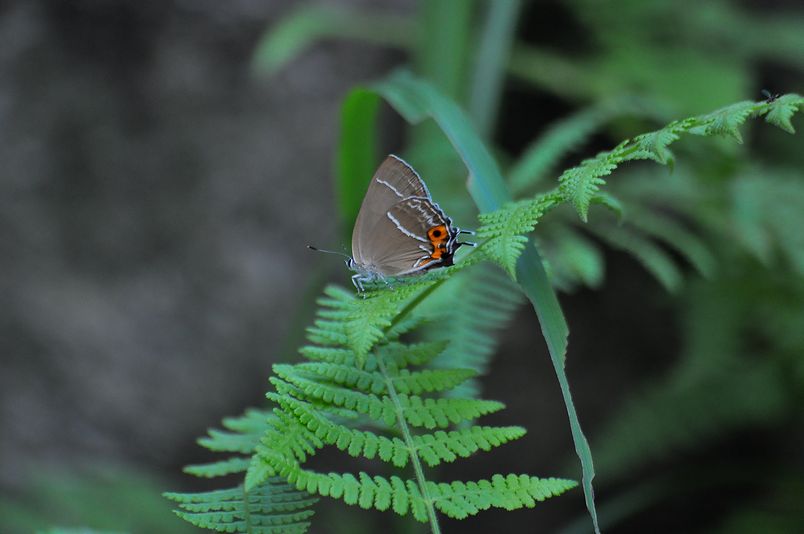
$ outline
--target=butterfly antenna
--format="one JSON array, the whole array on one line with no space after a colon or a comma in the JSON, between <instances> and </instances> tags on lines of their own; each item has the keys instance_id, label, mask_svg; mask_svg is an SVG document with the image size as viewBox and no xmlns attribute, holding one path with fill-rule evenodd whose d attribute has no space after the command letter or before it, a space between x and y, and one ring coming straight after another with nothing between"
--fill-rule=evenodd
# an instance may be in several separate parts
<instances>
[{"instance_id":1,"label":"butterfly antenna","mask_svg":"<svg viewBox=\"0 0 804 534\"><path fill-rule=\"evenodd\" d=\"M309 244L308 243L307 248L311 250L320 252L325 253L340 255L348 259L351 259L351 256L342 252L323 249L318 248Z\"/></svg>"}]
</instances>

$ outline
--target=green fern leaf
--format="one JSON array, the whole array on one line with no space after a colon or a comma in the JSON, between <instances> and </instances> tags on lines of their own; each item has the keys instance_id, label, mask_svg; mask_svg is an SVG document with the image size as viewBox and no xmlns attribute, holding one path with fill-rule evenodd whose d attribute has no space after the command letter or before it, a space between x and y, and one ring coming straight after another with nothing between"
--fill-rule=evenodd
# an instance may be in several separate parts
<instances>
[{"instance_id":1,"label":"green fern leaf","mask_svg":"<svg viewBox=\"0 0 804 534\"><path fill-rule=\"evenodd\" d=\"M429 466L433 467L445 462L451 462L460 457L468 457L479 450L488 451L495 447L524 436L526 432L524 428L515 426L505 427L474 426L451 432L437 431L431 434L423 434L414 436L413 441L416 451Z\"/></svg>"},{"instance_id":2,"label":"green fern leaf","mask_svg":"<svg viewBox=\"0 0 804 534\"><path fill-rule=\"evenodd\" d=\"M276 365L274 369L277 374L286 380L273 377L270 380L279 395L292 395L297 398L317 402L322 402L353 411L383 422L389 426L394 424L396 419L393 407L390 403L373 394L367 394L336 386L320 383L292 372L291 366L284 366Z\"/></svg>"},{"instance_id":3,"label":"green fern leaf","mask_svg":"<svg viewBox=\"0 0 804 534\"><path fill-rule=\"evenodd\" d=\"M406 368L413 365L422 366L431 362L446 350L449 344L446 340L439 340L409 344L404 344L396 342L385 344L377 348L377 355L373 361L376 369L377 360L381 359L386 362L390 362L396 369Z\"/></svg>"},{"instance_id":4,"label":"green fern leaf","mask_svg":"<svg viewBox=\"0 0 804 534\"><path fill-rule=\"evenodd\" d=\"M250 463L249 458L235 457L225 460L205 464L189 465L184 468L184 472L198 477L207 478L213 478L246 471Z\"/></svg>"},{"instance_id":5,"label":"green fern leaf","mask_svg":"<svg viewBox=\"0 0 804 534\"><path fill-rule=\"evenodd\" d=\"M760 112L765 114L765 120L770 123L792 134L796 132L792 124L792 116L804 106L804 97L794 94L788 94L780 97L771 102L767 103L767 109Z\"/></svg>"},{"instance_id":6,"label":"green fern leaf","mask_svg":"<svg viewBox=\"0 0 804 534\"><path fill-rule=\"evenodd\" d=\"M246 533L259 532L269 534L289 533L300 534L307 532L313 512L308 509L317 499L299 491L279 478L272 478L264 485L247 493L242 487L201 493L164 493L165 497L179 504L179 509L175 514L197 527L225 532L239 532Z\"/></svg>"},{"instance_id":7,"label":"green fern leaf","mask_svg":"<svg viewBox=\"0 0 804 534\"><path fill-rule=\"evenodd\" d=\"M344 365L314 363L295 365L296 370L308 373L319 380L328 380L335 384L374 394L380 394L387 393L389 385L385 377L380 372L373 372ZM431 370L412 372L402 369L391 380L391 384L399 392L409 394L416 394L448 390L476 375L475 371L467 369Z\"/></svg>"},{"instance_id":8,"label":"green fern leaf","mask_svg":"<svg viewBox=\"0 0 804 534\"><path fill-rule=\"evenodd\" d=\"M751 115L775 113L772 118L765 118L770 122L788 131L792 129L791 116L800 109L804 100L797 95L786 95L779 98L782 104L768 103L740 102L720 109L708 114L672 122L660 130L640 135L630 141L625 141L610 151L601 153L595 157L584 161L579 166L566 170L559 178L559 189L563 196L564 200L573 204L582 220L586 223L589 206L599 193L600 187L606 183L603 177L609 175L620 164L625 161L648 159L664 164L673 164L673 157L667 146L679 139L682 133L706 136L725 135L742 142L742 137L738 129Z\"/></svg>"},{"instance_id":9,"label":"green fern leaf","mask_svg":"<svg viewBox=\"0 0 804 534\"><path fill-rule=\"evenodd\" d=\"M312 327L306 328L307 338L310 342L327 347L339 347L347 344L349 340L343 328L336 321L323 321L317 320Z\"/></svg>"},{"instance_id":10,"label":"green fern leaf","mask_svg":"<svg viewBox=\"0 0 804 534\"><path fill-rule=\"evenodd\" d=\"M633 156L628 159L651 159L663 165L672 165L674 160L674 155L667 147L680 138L679 134L675 132L672 128L664 128L659 130L640 135L634 138L635 151Z\"/></svg>"},{"instance_id":11,"label":"green fern leaf","mask_svg":"<svg viewBox=\"0 0 804 534\"><path fill-rule=\"evenodd\" d=\"M380 357L398 370L413 365L425 365L443 352L448 345L446 341L435 341L412 344L405 344L391 341L375 348ZM313 345L308 345L299 350L302 355L311 360L340 365L358 367L358 362L353 350L345 348ZM363 364L363 369L367 371L376 371L378 367L378 359L373 353L368 355ZM386 339L390 338L386 334Z\"/></svg>"},{"instance_id":12,"label":"green fern leaf","mask_svg":"<svg viewBox=\"0 0 804 534\"><path fill-rule=\"evenodd\" d=\"M564 200L571 203L575 208L582 220L586 222L589 207L595 197L599 194L600 186L606 183L603 177L609 175L623 159L618 153L622 145L611 152L602 153L593 158L585 160L578 166L567 170L559 177L559 188Z\"/></svg>"},{"instance_id":13,"label":"green fern leaf","mask_svg":"<svg viewBox=\"0 0 804 534\"><path fill-rule=\"evenodd\" d=\"M399 395L399 400L406 422L415 427L423 427L428 429L437 428L446 428L453 424L469 421L500 410L505 407L503 403L485 400L453 398L425 399L415 396Z\"/></svg>"},{"instance_id":14,"label":"green fern leaf","mask_svg":"<svg viewBox=\"0 0 804 534\"><path fill-rule=\"evenodd\" d=\"M526 475L510 475L506 476L496 475L490 480L481 480L477 482L429 483L428 492L437 508L446 515L457 519L461 519L492 507L513 510L525 507L531 508L535 506L536 501L542 501L547 498L561 494L577 486L577 482L569 480L553 478L543 479Z\"/></svg>"},{"instance_id":15,"label":"green fern leaf","mask_svg":"<svg viewBox=\"0 0 804 534\"><path fill-rule=\"evenodd\" d=\"M310 403L287 397L271 394L270 399L275 401L285 409L293 413L300 424L304 426L320 440L321 444L332 445L354 457L361 456L371 460L377 456L384 461L391 462L397 467L405 467L409 459L409 450L403 442L397 438L389 438L366 431L360 431L332 421Z\"/></svg>"},{"instance_id":16,"label":"green fern leaf","mask_svg":"<svg viewBox=\"0 0 804 534\"><path fill-rule=\"evenodd\" d=\"M516 276L515 271L517 259L524 249L527 242L527 234L533 231L540 217L550 208L559 202L558 196L552 192L532 199L511 203L496 211L482 214L478 217L483 226L478 230L479 239L484 240L483 249L488 256L503 267L514 280Z\"/></svg>"},{"instance_id":17,"label":"green fern leaf","mask_svg":"<svg viewBox=\"0 0 804 534\"><path fill-rule=\"evenodd\" d=\"M744 142L738 129L755 110L756 104L750 101L743 101L723 108L701 117L703 123L704 135L723 135L731 137L739 143ZM698 129L691 129L690 133L698 133Z\"/></svg>"}]
</instances>

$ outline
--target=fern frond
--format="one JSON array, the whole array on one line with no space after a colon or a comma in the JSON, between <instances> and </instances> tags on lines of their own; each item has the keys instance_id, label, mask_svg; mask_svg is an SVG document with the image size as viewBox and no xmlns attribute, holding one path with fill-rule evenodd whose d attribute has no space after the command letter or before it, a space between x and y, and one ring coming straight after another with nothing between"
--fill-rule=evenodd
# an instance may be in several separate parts
<instances>
[{"instance_id":1,"label":"fern frond","mask_svg":"<svg viewBox=\"0 0 804 534\"><path fill-rule=\"evenodd\" d=\"M505 407L502 402L476 399L448 398L433 399L429 398L425 399L415 396L399 395L404 417L409 424L415 427L423 427L428 429L437 428L446 428L453 424L465 422L500 410Z\"/></svg>"},{"instance_id":2,"label":"fern frond","mask_svg":"<svg viewBox=\"0 0 804 534\"><path fill-rule=\"evenodd\" d=\"M387 393L389 385L383 375L379 372L372 372L344 365L339 365L316 363L298 364L295 369L315 376L317 380L327 379L337 385L375 394ZM400 370L398 374L391 379L391 384L397 391L407 394L420 394L426 392L437 392L451 389L466 380L475 376L476 372L470 369L455 369L445 370L424 370L416 372Z\"/></svg>"},{"instance_id":3,"label":"fern frond","mask_svg":"<svg viewBox=\"0 0 804 534\"><path fill-rule=\"evenodd\" d=\"M766 102L767 106L763 109L759 110L757 114L764 115L766 121L782 129L791 134L796 133L791 121L794 114L802 108L802 97L794 94L786 94L770 102Z\"/></svg>"},{"instance_id":4,"label":"fern frond","mask_svg":"<svg viewBox=\"0 0 804 534\"><path fill-rule=\"evenodd\" d=\"M373 360L375 367L379 359L394 366L398 369L402 369L411 366L424 366L440 356L451 345L445 340L432 341L408 344L393 342L378 347L376 351L377 355Z\"/></svg>"},{"instance_id":5,"label":"fern frond","mask_svg":"<svg viewBox=\"0 0 804 534\"><path fill-rule=\"evenodd\" d=\"M450 517L461 519L492 507L513 510L525 507L532 508L536 501L542 501L547 498L561 494L577 486L577 482L556 478L542 479L525 475L511 475L506 476L496 475L489 481L442 483L438 484L432 483L428 493L432 496L436 507Z\"/></svg>"},{"instance_id":6,"label":"fern frond","mask_svg":"<svg viewBox=\"0 0 804 534\"><path fill-rule=\"evenodd\" d=\"M371 393L364 393L319 382L291 371L289 366L277 366L274 371L283 379L272 377L270 380L280 395L292 395L297 398L314 402L323 402L351 410L391 426L397 423L397 414L394 406L388 397L380 397ZM492 413L505 407L501 402L473 399L447 398L433 399L399 394L399 401L403 416L408 424L417 427L436 428L446 428L452 423L458 423ZM275 400L275 396L270 397Z\"/></svg>"},{"instance_id":7,"label":"fern frond","mask_svg":"<svg viewBox=\"0 0 804 534\"><path fill-rule=\"evenodd\" d=\"M183 519L198 527L223 532L231 532L275 534L285 533L304 534L310 526L309 520L313 513L309 508L317 499L299 491L282 480L274 477L266 484L248 492L241 486L236 488L200 493L164 493L165 497L177 503L180 508L175 513Z\"/></svg>"},{"instance_id":8,"label":"fern frond","mask_svg":"<svg viewBox=\"0 0 804 534\"><path fill-rule=\"evenodd\" d=\"M490 259L501 265L512 278L516 278L516 262L527 242L527 234L533 231L540 217L549 209L559 203L559 196L555 193L546 193L531 199L510 203L499 210L482 214L478 217L482 225L478 232L478 236L483 242L483 249Z\"/></svg>"},{"instance_id":9,"label":"fern frond","mask_svg":"<svg viewBox=\"0 0 804 534\"><path fill-rule=\"evenodd\" d=\"M600 153L593 158L583 161L579 166L566 170L559 178L560 190L565 201L574 205L581 219L586 223L589 206L605 182L604 177L610 174L623 162L644 159L649 159L662 164L672 164L673 158L668 146L679 139L685 133L704 136L725 135L742 143L742 137L738 129L749 117L765 115L767 121L789 132L793 131L790 117L804 106L804 97L792 94L783 96L773 102L740 102L704 115L671 122L663 128L625 141L610 151Z\"/></svg>"},{"instance_id":10,"label":"fern frond","mask_svg":"<svg viewBox=\"0 0 804 534\"><path fill-rule=\"evenodd\" d=\"M586 214L593 199L599 194L600 186L606 183L603 177L609 175L623 160L622 151L625 146L624 142L611 152L603 152L592 158L584 160L579 166L571 168L563 172L559 179L559 188L565 201L572 203L582 218L586 223Z\"/></svg>"},{"instance_id":11,"label":"fern frond","mask_svg":"<svg viewBox=\"0 0 804 534\"><path fill-rule=\"evenodd\" d=\"M411 365L425 365L444 351L447 346L447 341L435 341L412 344L403 344L391 341L376 348L385 361L399 369L405 368ZM300 349L300 353L308 359L332 364L357 367L358 361L353 350L345 348L333 347L325 347L314 345L308 345ZM377 371L377 357L370 353L363 363L363 369L367 371Z\"/></svg>"},{"instance_id":12,"label":"fern frond","mask_svg":"<svg viewBox=\"0 0 804 534\"><path fill-rule=\"evenodd\" d=\"M744 142L739 131L739 127L744 123L751 114L756 112L757 108L755 103L751 101L743 101L728 106L701 117L703 124L703 135L721 135L733 138L739 143ZM700 128L692 128L689 133L700 134Z\"/></svg>"},{"instance_id":13,"label":"fern frond","mask_svg":"<svg viewBox=\"0 0 804 534\"><path fill-rule=\"evenodd\" d=\"M449 517L461 519L492 507L512 510L524 507L533 507L536 501L559 495L577 486L575 481L554 478L542 479L525 475L496 475L490 480L445 483L425 482L427 496L423 495L420 487L415 480L404 480L396 476L389 477L373 476L361 471L357 477L349 473L318 473L300 468L297 463L285 461L282 457L274 455L268 458L274 468L300 489L341 500L350 505L357 505L365 509L373 508L382 511L390 509L401 515L412 514L415 519L421 522L427 521L427 508L428 502Z\"/></svg>"},{"instance_id":14,"label":"fern frond","mask_svg":"<svg viewBox=\"0 0 804 534\"><path fill-rule=\"evenodd\" d=\"M317 500L306 493L293 489L282 479L264 477L260 484L246 492L243 487L202 493L165 493L164 496L179 504L178 516L198 527L226 532L305 533L309 526L309 518L314 514L310 508ZM207 437L198 439L199 445L216 452L240 453L244 455L204 464L186 466L184 471L197 477L211 478L245 472L251 464L250 455L254 453L264 433L282 425L282 417L268 411L251 409L242 416L223 419L223 425L228 431L210 429Z\"/></svg>"},{"instance_id":15,"label":"fern frond","mask_svg":"<svg viewBox=\"0 0 804 534\"><path fill-rule=\"evenodd\" d=\"M242 416L225 418L222 425L230 431L225 431L210 429L207 436L197 439L198 444L214 452L227 452L251 455L261 436L270 426L269 419L273 416L269 411L251 409ZM184 471L197 477L211 478L230 474L245 471L249 463L248 458L240 457L234 457L210 463L187 466Z\"/></svg>"},{"instance_id":16,"label":"fern frond","mask_svg":"<svg viewBox=\"0 0 804 534\"><path fill-rule=\"evenodd\" d=\"M511 190L515 195L546 178L549 172L564 157L584 142L596 131L615 118L627 115L659 117L665 115L656 111L659 107L655 102L642 102L632 96L613 99L584 109L549 126L541 136L527 148L508 174Z\"/></svg>"},{"instance_id":17,"label":"fern frond","mask_svg":"<svg viewBox=\"0 0 804 534\"><path fill-rule=\"evenodd\" d=\"M364 366L371 350L380 340L394 339L418 323L396 324L392 321L398 315L406 301L419 292L443 278L454 274L468 265L462 261L462 265L453 267L450 273L446 273L444 269L422 275L393 286L393 291L367 291L362 298L357 298L353 293L334 286L325 287L325 297L318 300L320 306L314 327L308 329L308 340L318 345L351 350L356 358L355 362L358 367ZM342 352L339 357L345 357Z\"/></svg>"},{"instance_id":18,"label":"fern frond","mask_svg":"<svg viewBox=\"0 0 804 534\"><path fill-rule=\"evenodd\" d=\"M445 461L452 462L458 457L467 457L479 450L488 451L495 447L524 436L526 432L524 428L515 426L503 427L473 426L464 429L448 432L440 431L430 434L417 435L413 437L415 449L425 463L433 467Z\"/></svg>"},{"instance_id":19,"label":"fern frond","mask_svg":"<svg viewBox=\"0 0 804 534\"><path fill-rule=\"evenodd\" d=\"M278 406L255 451L247 471L245 488L260 487L273 477L279 477L302 491L341 499L348 504L412 515L419 521L432 520L436 509L463 517L490 506L515 507L531 505L532 499L522 485L486 482L475 483L478 493L446 492L424 478L421 465L435 466L499 446L526 434L522 427L497 427L472 425L474 419L504 408L502 403L488 400L443 396L478 373L474 370L449 367L423 368L446 349L447 341L409 344L389 340L384 336L373 343L364 359L359 357L352 342L331 343L334 336L326 337L326 344L301 349L312 361L293 365L277 364L270 380L275 390L266 396ZM333 447L352 456L385 462L400 470L413 464L416 480L405 480L396 476L387 478L360 473L319 473L303 466L322 447ZM376 316L377 306L370 301L383 299L396 305L439 278L410 285L408 296L377 294L365 299L347 297L338 291L328 291L320 303L319 321L348 322L361 313ZM489 505L480 505L483 490L489 493ZM501 320L508 318L508 307L498 311ZM334 332L338 328L325 323L322 328ZM457 430L448 430L451 425L465 425ZM360 424L370 425L368 429L356 428ZM565 481L567 489L575 483ZM428 495L431 489L438 498Z\"/></svg>"},{"instance_id":20,"label":"fern frond","mask_svg":"<svg viewBox=\"0 0 804 534\"><path fill-rule=\"evenodd\" d=\"M323 384L290 372L286 372L283 377L286 381L272 376L270 380L279 395L291 395L298 398L315 402L330 404L340 408L345 408L384 422L388 425L393 425L395 421L394 407L376 395L363 393L340 387ZM274 366L277 374L285 372L286 368L282 366Z\"/></svg>"},{"instance_id":21,"label":"fern frond","mask_svg":"<svg viewBox=\"0 0 804 534\"><path fill-rule=\"evenodd\" d=\"M668 147L671 144L680 139L680 135L675 131L673 127L667 127L660 130L640 135L634 138L635 151L636 157L633 159L650 159L664 165L668 165L672 166L675 158L672 152Z\"/></svg>"}]
</instances>

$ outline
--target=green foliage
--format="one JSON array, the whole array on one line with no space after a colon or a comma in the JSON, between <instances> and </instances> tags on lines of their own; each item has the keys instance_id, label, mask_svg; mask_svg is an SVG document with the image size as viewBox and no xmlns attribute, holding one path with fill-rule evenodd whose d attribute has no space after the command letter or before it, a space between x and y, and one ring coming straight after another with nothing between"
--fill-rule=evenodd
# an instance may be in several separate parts
<instances>
[{"instance_id":1,"label":"green foliage","mask_svg":"<svg viewBox=\"0 0 804 534\"><path fill-rule=\"evenodd\" d=\"M804 100L791 96L773 102L741 103L709 114L673 122L661 129L624 142L562 174L558 188L530 199L509 203L480 215L479 246L454 267L407 280L392 281L393 290L378 284L359 299L350 292L333 286L326 290L313 326L307 330L310 345L301 350L311 363L275 365L268 398L278 406L272 413L256 412L225 424L232 432L213 431L201 444L214 451L254 454L250 460L241 456L187 469L193 475L209 477L241 472L248 466L244 487L200 494L165 494L180 506L179 516L200 527L237 532L254 525L306 532L313 502L309 494L332 497L360 507L394 511L436 525L436 511L461 519L490 507L516 509L561 493L576 485L572 481L516 475L498 476L476 482L435 483L425 478L422 464L432 467L496 447L525 434L521 427L476 426L472 420L503 408L501 403L447 394L476 375L476 369L455 367L443 360L437 368L426 368L445 347L443 343L407 344L399 342L399 335L416 327L417 307L449 280L484 258L498 264L513 278L519 279L520 259L528 250L528 236L546 212L565 202L574 206L584 221L591 203L599 203L621 212L620 202L600 190L606 177L622 162L644 158L667 164L673 160L668 145L686 133L740 137L736 128L750 116L773 115L775 123L785 125L791 109L798 109ZM418 121L427 114L434 116L468 163L479 191L492 191L502 183L492 178L500 175L456 108L423 83L399 76L378 87L408 117ZM670 290L680 286L681 275L667 254L643 237L643 233L669 241L703 271L711 272L713 261L702 244L671 219L638 209L635 219L640 231L627 227L592 228L602 239L632 251ZM412 465L416 478L348 473L320 473L304 465L321 448L330 446L355 457L385 462L397 470ZM572 402L563 372L563 349L554 361L568 407ZM364 92L350 102L352 116L359 115L362 100L376 110L372 94ZM589 252L589 245L576 238L576 249ZM578 450L581 458L590 458L587 446ZM585 486L591 496L591 476L585 477ZM595 269L580 275L595 280ZM521 281L526 292L534 277ZM706 390L722 391L704 383ZM753 381L762 374L747 374Z\"/></svg>"},{"instance_id":2,"label":"green foliage","mask_svg":"<svg viewBox=\"0 0 804 534\"><path fill-rule=\"evenodd\" d=\"M576 167L564 171L559 179L561 193L566 201L573 204L582 220L586 221L589 207L596 199L602 185L606 183L603 177L607 176L623 162L642 159L650 159L663 164L670 164L674 159L667 146L679 139L685 133L706 136L722 135L729 136L742 143L742 138L738 128L750 116L765 116L767 121L788 131L793 131L790 119L793 113L804 105L804 98L797 95L786 95L774 101L744 102L731 105L708 114L672 122L662 129L635 137L633 140L624 141L613 150L600 153L596 157L586 160Z\"/></svg>"},{"instance_id":3,"label":"green foliage","mask_svg":"<svg viewBox=\"0 0 804 534\"><path fill-rule=\"evenodd\" d=\"M526 434L522 427L476 426L470 421L503 408L499 402L469 398L418 396L444 393L475 375L474 370L454 368L427 369L423 367L443 350L444 343L406 345L381 336L363 355L338 334L326 335L322 330L340 331L336 317L372 316L379 309L394 308L397 315L405 308L399 295L425 290L438 282L420 279L394 291L379 291L362 300L338 288L329 287L320 303L318 329L310 338L315 344L301 350L315 361L307 363L275 365L271 382L275 390L267 397L278 405L251 463L246 480L246 489L260 488L271 477L282 477L300 490L344 500L347 504L382 510L392 509L401 516L409 513L420 522L429 520L436 509L453 518L463 518L490 507L510 509L534 506L535 502L561 493L575 486L575 482L557 479L540 479L524 475L494 476L490 481L437 483L424 479L421 463L431 467L482 451L487 451ZM354 457L383 461L400 470L413 463L416 479L358 473L320 473L303 466L316 451L329 445ZM376 429L389 428L388 434L355 428L356 421ZM465 425L449 432L451 425ZM415 434L413 429L427 429Z\"/></svg>"},{"instance_id":4,"label":"green foliage","mask_svg":"<svg viewBox=\"0 0 804 534\"><path fill-rule=\"evenodd\" d=\"M293 10L264 34L255 48L252 60L252 67L255 72L262 75L270 75L279 70L318 40L333 37L357 39L388 46L408 46L412 43L417 32L414 23L404 17L384 13L353 9L343 6L307 5Z\"/></svg>"},{"instance_id":5,"label":"green foliage","mask_svg":"<svg viewBox=\"0 0 804 534\"><path fill-rule=\"evenodd\" d=\"M705 136L726 135L742 141L737 127L750 116L767 116L779 110L800 109L804 102L804 98L794 95L787 95L772 102L740 103L700 116L672 122L662 129L623 142L611 151L603 152L562 173L558 191L541 194L532 199L509 204L497 211L481 214L478 235L483 241L481 249L489 258L502 266L512 277L516 276L516 262L526 245L528 236L545 211L563 202L571 203L585 223L589 208L594 203L600 203L618 211L622 210L617 201L599 190L606 183L603 177L609 175L624 161L647 159L666 164L674 160L667 146L679 139L684 132ZM670 290L679 288L681 278L680 273L666 253L641 236L641 232L647 232L671 243L706 275L713 270L713 259L701 242L669 218L641 209L635 218L641 230L623 227L592 228L600 237L616 247L631 251Z\"/></svg>"},{"instance_id":6,"label":"green foliage","mask_svg":"<svg viewBox=\"0 0 804 534\"><path fill-rule=\"evenodd\" d=\"M193 494L179 493L165 493L165 497L179 504L180 510L176 512L179 517L198 527L224 532L247 532L301 534L308 531L309 524L308 519L313 515L313 511L308 509L316 500L290 486L277 476L266 481L264 485L247 492L241 487Z\"/></svg>"},{"instance_id":7,"label":"green foliage","mask_svg":"<svg viewBox=\"0 0 804 534\"><path fill-rule=\"evenodd\" d=\"M512 278L516 278L516 263L519 256L525 248L528 240L527 235L533 231L538 221L547 210L559 203L560 199L555 193L542 195L532 200L526 200L508 204L501 209L493 212L481 214L479 218L482 224L477 236L483 241L482 249L488 256L501 265Z\"/></svg>"},{"instance_id":8,"label":"green foliage","mask_svg":"<svg viewBox=\"0 0 804 534\"><path fill-rule=\"evenodd\" d=\"M605 125L618 117L629 116L664 118L667 114L667 110L662 110L660 103L648 102L633 96L612 99L584 109L549 126L536 140L532 142L512 165L508 172L509 183L513 192L518 194L550 178L549 174L567 154L575 150L592 135Z\"/></svg>"},{"instance_id":9,"label":"green foliage","mask_svg":"<svg viewBox=\"0 0 804 534\"><path fill-rule=\"evenodd\" d=\"M443 365L471 369L478 375L485 374L498 344L500 330L506 326L523 300L517 286L500 270L490 265L478 265L453 276L436 292L420 305L421 314L436 317L431 323L423 325L425 334L429 338L448 340L443 351L432 361L435 368ZM470 378L446 394L459 397L478 397L480 390L479 378ZM461 313L446 320L437 320L440 310L448 309L458 299L461 304Z\"/></svg>"},{"instance_id":10,"label":"green foliage","mask_svg":"<svg viewBox=\"0 0 804 534\"><path fill-rule=\"evenodd\" d=\"M195 493L166 492L162 495L178 504L177 516L198 527L224 532L251 532L300 534L308 531L313 513L311 508L317 499L288 485L286 481L276 476L266 480L259 487L246 489L241 485L229 489ZM205 464L187 466L184 471L198 477L210 478L245 472L261 436L276 418L271 412L259 410L248 410L242 417L224 419L223 425L226 430L210 430L209 435L198 440L199 444L210 451L237 454L230 458Z\"/></svg>"},{"instance_id":11,"label":"green foliage","mask_svg":"<svg viewBox=\"0 0 804 534\"><path fill-rule=\"evenodd\" d=\"M560 385L582 469L587 506L597 531L591 455L574 409L564 368L568 330L552 287L599 286L605 269L600 243L632 253L668 290L683 291L684 260L705 276L722 276L722 265L741 265L717 240L729 240L770 266L782 262L802 273L798 176L768 181L761 170L709 187L677 170L675 183L659 181L636 165L606 192L607 177L627 161L650 160L673 168L677 159L669 146L688 134L743 139L739 128L748 118L763 116L767 122L793 134L792 118L804 101L796 94L760 102L741 102L634 137L561 173L558 187L514 202L488 147L479 140L490 135L505 71L565 98L593 102L589 108L547 130L510 168L509 183L516 194L536 190L565 156L609 122L625 115L655 119L697 113L726 101L744 99L750 84L743 65L778 47L795 60L801 37L793 25L764 16L755 21L720 1L685 11L670 1L626 3L621 10L603 9L588 0L575 0L569 4L602 53L595 57L571 57L512 42L518 1L490 3L475 64L468 62L472 3L462 3L457 10L437 1L423 4L421 21L390 14L353 12L343 8L302 7L265 36L254 60L258 71L273 72L318 38L339 36L419 51L415 62L432 84L403 72L349 94L344 104L338 166L339 205L348 230L377 159L375 120L381 97L411 123L434 119L413 129L411 153L429 155L452 169L456 159L443 153L449 141L469 172L468 189L480 211L479 246L451 268L370 288L364 299L330 286L319 303L322 307L301 352L310 362L274 366L272 412L256 412L264 424L248 436L213 433L203 446L246 455L188 469L192 474L211 477L248 470L245 485L252 497L284 491L329 496L353 505L410 515L438 530L435 511L460 519L491 507L515 509L567 490L574 482L511 475L470 483L437 484L424 478L423 465L434 467L523 437L524 428L476 426L474 418L502 408L502 404L478 399L477 375L486 369L498 332L509 320L522 291L535 307ZM727 336L709 336L707 348L689 349L680 370L627 403L608 440L602 440L600 462L608 475L712 438L723 430L782 416L786 403L774 364L731 359L725 337L741 333L725 319ZM316 472L304 464L324 446L394 469L412 468L416 477ZM644 22L671 14L680 17L676 30L687 37L728 44L728 55L704 56L685 46L671 49L651 41ZM232 489L233 505L216 496L201 497L202 509L183 508L182 514L207 514L231 506L240 516L214 516L235 522L249 509ZM602 216L583 226L570 218L562 204L574 207L584 223L594 203L614 211L620 220ZM764 43L750 36L754 22L777 32ZM774 325L795 325L796 313L774 311ZM636 87L650 96L634 105L634 97L605 100L612 94L631 95ZM797 349L796 340L779 326L774 337ZM445 312L459 295L462 303L460 318ZM485 259L500 266L518 286L487 265L475 265ZM423 343L400 342L402 333L424 337ZM729 210L733 235L718 223ZM716 147L703 149L708 157L724 159ZM214 528L205 515L186 518ZM269 520L278 511L262 508ZM702 410L724 399L726 405ZM538 224L538 242L530 239ZM624 439L636 427L637 438Z\"/></svg>"},{"instance_id":12,"label":"green foliage","mask_svg":"<svg viewBox=\"0 0 804 534\"><path fill-rule=\"evenodd\" d=\"M460 156L470 174L467 188L480 212L496 211L511 199L494 159L475 133L469 120L455 103L446 98L430 85L404 72L391 75L389 79L375 86L375 91L382 96L407 120L416 123L430 117L434 120ZM525 247L517 262L517 283L534 307L546 342L568 414L574 443L582 468L585 500L597 532L597 523L592 485L594 474L590 450L575 410L564 366L567 346L568 328L553 288L548 279L539 254L534 247ZM366 143L358 143L374 135L373 129L365 129L347 138L341 148L342 153L357 154ZM378 96L357 89L367 113L373 107ZM483 254L473 254L462 259L461 265L466 266L470 257L476 262ZM353 125L357 130L365 121Z\"/></svg>"}]
</instances>

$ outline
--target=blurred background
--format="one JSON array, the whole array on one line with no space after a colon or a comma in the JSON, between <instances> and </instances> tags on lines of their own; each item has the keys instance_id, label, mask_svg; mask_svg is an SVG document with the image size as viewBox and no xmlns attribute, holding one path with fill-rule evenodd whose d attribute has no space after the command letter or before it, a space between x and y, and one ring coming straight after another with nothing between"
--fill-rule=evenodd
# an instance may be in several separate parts
<instances>
[{"instance_id":1,"label":"blurred background","mask_svg":"<svg viewBox=\"0 0 804 534\"><path fill-rule=\"evenodd\" d=\"M335 199L334 166L341 100L352 86L370 82L405 64L468 109L507 170L533 147L557 144L551 162L511 187L521 196L548 187L566 167L634 135L678 119L770 93L802 92L804 77L804 9L796 0L694 2L685 0L504 2L509 17L497 21L492 1L164 1L3 1L0 21L0 531L14 533L69 526L133 532L190 532L159 493L219 487L181 474L182 465L210 459L194 440L223 417L263 404L271 363L294 360L317 293L327 280L349 284L340 260L307 252L307 242L345 251L349 233ZM760 121L749 121L742 146L731 140L693 139L679 143L674 171L645 163L618 171L609 182L639 223L621 225L600 210L583 229L561 212L546 222L542 242L571 329L568 373L595 459L598 504L608 532L801 532L804 526L804 157L802 140ZM580 478L561 396L532 310L523 307L512 317L482 388L484 396L509 405L494 423L525 425L528 437L445 473L443 478L480 478L498 470ZM419 145L409 156L461 228L477 226L455 162L434 144L422 151L428 128L410 131L390 112L383 118L380 144L388 153ZM580 490L531 510L485 512L465 522L444 521L444 532L590 531ZM424 532L425 526L322 501L311 532ZM500 85L485 99L474 92L479 50L501 48Z\"/></svg>"}]
</instances>

